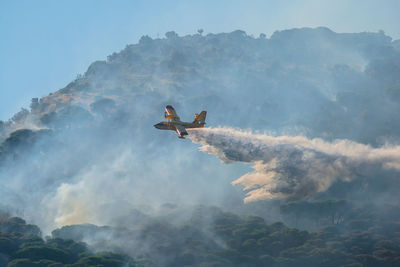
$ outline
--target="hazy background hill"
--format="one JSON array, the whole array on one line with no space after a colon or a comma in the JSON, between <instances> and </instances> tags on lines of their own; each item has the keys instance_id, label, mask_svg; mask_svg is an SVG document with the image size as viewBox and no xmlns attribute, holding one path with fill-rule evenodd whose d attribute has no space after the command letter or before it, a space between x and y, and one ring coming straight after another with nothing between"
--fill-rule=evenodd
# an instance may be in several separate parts
<instances>
[{"instance_id":1,"label":"hazy background hill","mask_svg":"<svg viewBox=\"0 0 400 267\"><path fill-rule=\"evenodd\" d=\"M89 105L103 97L113 100L127 112L139 112L141 118L131 118L147 126L145 119L159 115L159 109L166 103L174 104L179 112L190 119L189 115L200 109L208 109L211 114L209 124L226 125L263 130L279 131L302 127L312 136L324 135L331 138L349 138L375 144L380 138L396 135L396 131L386 124L397 125L392 112L397 111L398 94L399 51L395 41L382 33L370 33L338 34L326 28L304 28L276 32L268 39L262 35L258 38L249 37L242 31L227 33L202 35L198 34L180 37L174 32L167 33L165 39L152 39L144 35L138 44L128 46L120 52L108 56L107 61L95 61L84 74L64 88L40 100L32 110L32 119L36 124L44 114L60 110L69 105L77 105L89 110Z\"/></svg>"},{"instance_id":2,"label":"hazy background hill","mask_svg":"<svg viewBox=\"0 0 400 267\"><path fill-rule=\"evenodd\" d=\"M166 104L174 105L182 120L191 121L195 112L208 110L207 125L235 127L254 131L322 138L326 140L347 139L377 147L383 145L398 144L400 139L400 49L398 43L383 33L336 33L324 27L295 29L276 32L269 39L262 35L255 38L240 30L229 33L211 34L204 36L200 33L180 37L174 32L167 32L165 38L156 40L144 35L139 42L90 65L87 71L62 89L40 99L32 99L30 110L24 109L7 122L0 122L0 182L0 202L4 209L21 216L40 226L45 233L50 233L54 228L72 224L89 223L129 228L141 222L147 216L157 216L168 207L183 209L191 205L214 205L226 211L262 216L268 223L280 221L299 228L313 230L344 220L338 198L358 208L368 205L375 212L390 203L389 211L399 200L396 190L399 184L397 174L385 173L386 178L334 184L331 189L304 201L303 205L322 205L323 201L334 199L333 214L323 214L321 220L306 216L300 212L304 206L289 206L285 201L272 200L243 204L244 192L230 183L250 170L250 166L239 163L224 165L216 158L198 151L198 146L187 140L179 140L174 133L156 130L152 125L163 119L163 110ZM184 215L182 222L191 216Z\"/></svg>"}]
</instances>

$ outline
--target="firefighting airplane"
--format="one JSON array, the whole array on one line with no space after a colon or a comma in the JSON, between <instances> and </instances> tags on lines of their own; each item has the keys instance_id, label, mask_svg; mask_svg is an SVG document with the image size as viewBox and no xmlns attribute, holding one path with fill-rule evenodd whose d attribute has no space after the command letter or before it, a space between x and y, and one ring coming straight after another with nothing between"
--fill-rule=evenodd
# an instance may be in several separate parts
<instances>
[{"instance_id":1,"label":"firefighting airplane","mask_svg":"<svg viewBox=\"0 0 400 267\"><path fill-rule=\"evenodd\" d=\"M199 114L195 114L194 117L195 118L193 122L192 123L180 121L180 117L177 114L175 110L171 105L167 105L165 109L165 118L168 119L168 122L164 121L154 125L155 128L163 130L172 130L176 131L179 137L180 138L184 139L184 136L188 135L186 128L203 128L205 124L206 115L207 111L201 111L201 113Z\"/></svg>"}]
</instances>

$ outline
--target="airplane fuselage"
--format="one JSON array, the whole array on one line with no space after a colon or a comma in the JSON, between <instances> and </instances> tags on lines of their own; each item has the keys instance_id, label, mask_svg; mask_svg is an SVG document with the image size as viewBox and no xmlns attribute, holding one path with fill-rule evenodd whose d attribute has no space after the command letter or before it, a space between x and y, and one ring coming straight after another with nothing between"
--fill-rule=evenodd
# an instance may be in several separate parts
<instances>
[{"instance_id":1,"label":"airplane fuselage","mask_svg":"<svg viewBox=\"0 0 400 267\"><path fill-rule=\"evenodd\" d=\"M179 121L179 122L174 121L166 122L168 121L164 121L154 125L155 128L163 130L176 130L176 125L178 125L182 126L186 128L202 128L204 127L204 123L199 124L197 123L193 123L183 122Z\"/></svg>"}]
</instances>

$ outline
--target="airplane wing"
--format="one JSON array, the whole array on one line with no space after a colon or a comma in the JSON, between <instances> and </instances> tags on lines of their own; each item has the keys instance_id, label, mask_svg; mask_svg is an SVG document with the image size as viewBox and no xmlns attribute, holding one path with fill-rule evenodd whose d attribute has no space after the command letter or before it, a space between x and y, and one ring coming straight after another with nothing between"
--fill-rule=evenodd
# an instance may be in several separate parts
<instances>
[{"instance_id":1,"label":"airplane wing","mask_svg":"<svg viewBox=\"0 0 400 267\"><path fill-rule=\"evenodd\" d=\"M177 114L175 110L171 105L167 105L165 109L165 118L169 119L173 121L180 121L180 117Z\"/></svg>"},{"instance_id":2,"label":"airplane wing","mask_svg":"<svg viewBox=\"0 0 400 267\"><path fill-rule=\"evenodd\" d=\"M189 135L188 134L184 126L180 125L175 125L175 128L177 129L175 129L180 138L184 138L185 135Z\"/></svg>"}]
</instances>

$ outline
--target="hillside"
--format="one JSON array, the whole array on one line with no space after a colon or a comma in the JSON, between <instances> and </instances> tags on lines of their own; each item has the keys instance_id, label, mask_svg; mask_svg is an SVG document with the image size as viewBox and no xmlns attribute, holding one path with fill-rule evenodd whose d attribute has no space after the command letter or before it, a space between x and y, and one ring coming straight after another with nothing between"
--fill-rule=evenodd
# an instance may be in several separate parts
<instances>
[{"instance_id":1,"label":"hillside","mask_svg":"<svg viewBox=\"0 0 400 267\"><path fill-rule=\"evenodd\" d=\"M77 242L85 241L93 252L100 249L124 253L135 259L144 255L143 264L169 265L202 263L206 266L265 266L302 266L311 261L317 266L323 257L331 258L333 266L375 266L395 266L399 259L398 196L400 104L400 57L399 40L394 41L383 33L336 33L327 28L279 30L268 39L264 34L256 38L240 30L229 33L179 36L174 32L167 32L165 38L142 37L139 42L90 65L86 72L63 88L42 98L33 98L29 109L23 109L7 122L0 122L0 208L39 226L45 236L53 232L53 237L72 238ZM207 131L196 133L186 140L179 140L173 132L159 131L152 126L163 119L164 106L172 104L184 121L192 121L194 113L207 109ZM49 248L53 241L41 240L40 244ZM198 211L207 221L199 225ZM188 243L192 247L182 254L183 247ZM73 229L81 229L83 234L77 235Z\"/></svg>"},{"instance_id":2,"label":"hillside","mask_svg":"<svg viewBox=\"0 0 400 267\"><path fill-rule=\"evenodd\" d=\"M32 104L32 111L28 121L39 125L42 116L75 104L90 111L90 105L101 98L108 98L116 101L119 107L132 114L138 113L146 119L159 117L159 109L166 103L174 104L180 113L187 114L204 107L211 112L210 123L256 129L277 131L290 130L295 127L302 127L312 136L325 136L331 138L347 138L373 144L385 137L398 137L394 126L399 123L392 115L398 110L399 56L398 43L382 33L367 33L339 34L325 28L310 29L306 28L275 32L269 39L262 36L255 38L248 36L242 31L202 36L198 34L180 37L174 32L167 33L165 39L152 39L144 35L138 44L128 46L120 52L108 56L106 61L95 61L85 73L62 89Z\"/></svg>"}]
</instances>

